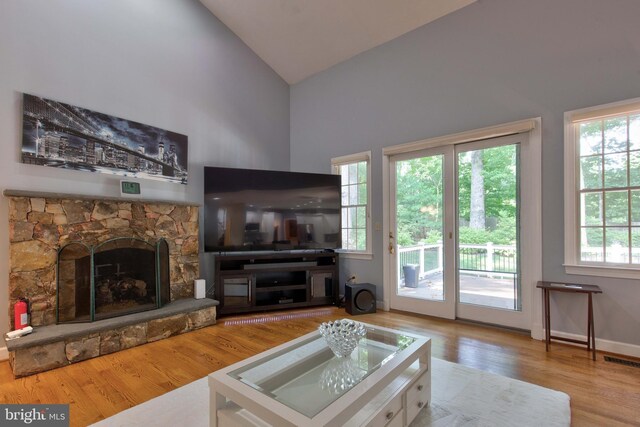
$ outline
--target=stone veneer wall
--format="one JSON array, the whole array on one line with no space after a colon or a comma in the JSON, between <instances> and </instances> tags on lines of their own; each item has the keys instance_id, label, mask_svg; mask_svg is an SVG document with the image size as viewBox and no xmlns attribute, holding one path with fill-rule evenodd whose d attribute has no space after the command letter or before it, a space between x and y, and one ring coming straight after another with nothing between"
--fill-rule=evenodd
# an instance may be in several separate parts
<instances>
[{"instance_id":1,"label":"stone veneer wall","mask_svg":"<svg viewBox=\"0 0 640 427\"><path fill-rule=\"evenodd\" d=\"M89 245L95 245L114 237L137 237L151 242L164 237L169 245L171 300L193 296L193 280L199 276L198 206L167 202L152 202L112 199L93 199L88 196L80 196L47 194L25 197L18 191L4 191L9 200L10 254L9 289L9 311L10 323L13 328L13 306L19 297L29 298L31 305L31 325L36 326L54 324L56 320L56 266L57 250L68 242L81 241Z\"/></svg>"}]
</instances>

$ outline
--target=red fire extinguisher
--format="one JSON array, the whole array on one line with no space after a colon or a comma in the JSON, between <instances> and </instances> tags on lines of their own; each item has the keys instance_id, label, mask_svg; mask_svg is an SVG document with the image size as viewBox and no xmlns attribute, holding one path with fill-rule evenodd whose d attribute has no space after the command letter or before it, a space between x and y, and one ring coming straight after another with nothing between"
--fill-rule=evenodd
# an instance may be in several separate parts
<instances>
[{"instance_id":1,"label":"red fire extinguisher","mask_svg":"<svg viewBox=\"0 0 640 427\"><path fill-rule=\"evenodd\" d=\"M29 312L28 305L29 301L25 298L21 298L14 304L14 318L15 330L22 329L28 326L28 316Z\"/></svg>"}]
</instances>

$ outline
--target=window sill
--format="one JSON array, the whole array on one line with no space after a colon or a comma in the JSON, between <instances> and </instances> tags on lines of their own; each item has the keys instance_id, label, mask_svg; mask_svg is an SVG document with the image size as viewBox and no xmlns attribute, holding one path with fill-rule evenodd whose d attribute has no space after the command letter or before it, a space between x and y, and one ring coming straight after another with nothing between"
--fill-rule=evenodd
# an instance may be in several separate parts
<instances>
[{"instance_id":1,"label":"window sill","mask_svg":"<svg viewBox=\"0 0 640 427\"><path fill-rule=\"evenodd\" d=\"M640 268L629 268L621 267L599 266L566 264L565 264L564 265L566 274L582 275L603 277L635 279L640 279Z\"/></svg>"},{"instance_id":2,"label":"window sill","mask_svg":"<svg viewBox=\"0 0 640 427\"><path fill-rule=\"evenodd\" d=\"M357 252L341 251L337 251L340 255L341 258L353 259L366 260L372 260L373 258L373 254L369 252Z\"/></svg>"}]
</instances>

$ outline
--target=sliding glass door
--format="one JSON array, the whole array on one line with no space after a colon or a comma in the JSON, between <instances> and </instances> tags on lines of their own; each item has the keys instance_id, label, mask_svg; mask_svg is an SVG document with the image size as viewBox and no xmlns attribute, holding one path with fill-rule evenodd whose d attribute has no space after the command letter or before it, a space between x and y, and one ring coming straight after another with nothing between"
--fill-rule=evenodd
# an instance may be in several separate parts
<instances>
[{"instance_id":1,"label":"sliding glass door","mask_svg":"<svg viewBox=\"0 0 640 427\"><path fill-rule=\"evenodd\" d=\"M458 303L456 313L457 317L510 326L517 325L509 319L514 311L518 317L522 309L519 232L520 226L520 141L511 137L456 145L457 258L456 263Z\"/></svg>"},{"instance_id":2,"label":"sliding glass door","mask_svg":"<svg viewBox=\"0 0 640 427\"><path fill-rule=\"evenodd\" d=\"M520 163L522 135L516 135L402 154L390 157L390 239L389 252L393 281L393 290L390 299L391 308L447 318L461 318L521 328L529 327L529 320L522 314L526 296L522 289L520 238Z\"/></svg>"}]
</instances>

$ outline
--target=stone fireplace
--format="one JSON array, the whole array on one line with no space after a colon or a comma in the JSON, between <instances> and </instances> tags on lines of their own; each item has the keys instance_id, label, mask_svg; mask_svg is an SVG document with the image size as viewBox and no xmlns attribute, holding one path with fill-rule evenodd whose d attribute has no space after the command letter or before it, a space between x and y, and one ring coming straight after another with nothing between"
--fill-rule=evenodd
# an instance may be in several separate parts
<instances>
[{"instance_id":1,"label":"stone fireplace","mask_svg":"<svg viewBox=\"0 0 640 427\"><path fill-rule=\"evenodd\" d=\"M169 248L166 239L161 239L154 243L136 238L116 237L92 247L88 246L81 242L71 242L58 250L57 265L57 323L78 322L87 322L159 308L168 303L170 290L169 277Z\"/></svg>"},{"instance_id":2,"label":"stone fireplace","mask_svg":"<svg viewBox=\"0 0 640 427\"><path fill-rule=\"evenodd\" d=\"M168 245L169 270L170 280L169 301L193 296L193 282L199 273L198 244L198 207L173 202L153 203L63 195L47 195L39 193L5 192L9 199L10 257L9 297L11 309L19 297L28 298L31 304L31 322L33 326L56 324L56 264L58 250L75 242L88 248L95 247L113 238L135 238L144 241L165 239ZM28 194L35 197L16 197L11 194L23 195Z\"/></svg>"},{"instance_id":3,"label":"stone fireplace","mask_svg":"<svg viewBox=\"0 0 640 427\"><path fill-rule=\"evenodd\" d=\"M4 195L9 199L10 255L9 290L10 323L13 329L13 306L20 297L30 300L32 334L6 343L15 376L23 376L163 338L215 323L215 300L193 300L193 284L199 273L198 206L180 202L116 199L87 196L5 190Z\"/></svg>"}]
</instances>

